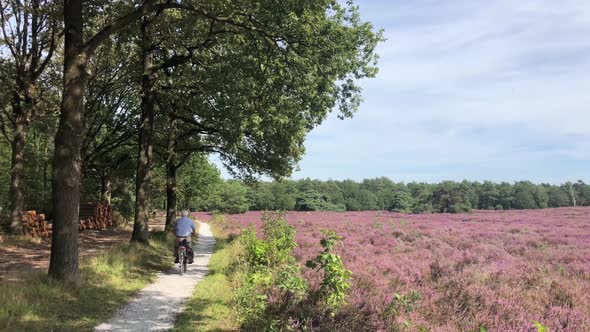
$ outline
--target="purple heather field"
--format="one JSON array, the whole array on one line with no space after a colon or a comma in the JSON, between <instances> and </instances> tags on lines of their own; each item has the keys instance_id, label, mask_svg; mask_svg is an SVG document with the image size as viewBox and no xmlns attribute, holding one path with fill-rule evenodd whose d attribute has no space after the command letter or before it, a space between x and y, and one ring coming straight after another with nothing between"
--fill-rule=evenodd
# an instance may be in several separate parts
<instances>
[{"instance_id":1,"label":"purple heather field","mask_svg":"<svg viewBox=\"0 0 590 332\"><path fill-rule=\"evenodd\" d=\"M468 331L486 327L488 331L536 331L532 321L540 322L554 331L590 331L590 207L535 210L489 211L475 211L469 214L404 214L381 211L347 212L288 212L285 217L297 230L296 240L299 246L293 254L303 263L321 251L319 243L322 229L331 229L343 236L344 245L337 248L347 268L354 272L345 310L361 311L377 329L384 329L389 323L383 314L395 293L406 294L416 290L422 296L411 312L401 314L396 320L411 322L412 326L423 326L432 331ZM260 226L262 212L249 212L245 214L229 215L220 226L230 233L237 233L249 224ZM199 213L194 216L203 221L211 220L211 214ZM319 280L309 280L313 284ZM305 274L312 279L310 272Z\"/></svg>"}]
</instances>

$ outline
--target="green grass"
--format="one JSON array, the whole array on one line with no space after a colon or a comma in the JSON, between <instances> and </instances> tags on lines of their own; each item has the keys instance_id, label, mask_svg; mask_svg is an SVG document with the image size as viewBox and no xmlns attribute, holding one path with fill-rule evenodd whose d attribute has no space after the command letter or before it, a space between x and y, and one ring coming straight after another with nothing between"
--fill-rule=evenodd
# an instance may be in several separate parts
<instances>
[{"instance_id":1,"label":"green grass","mask_svg":"<svg viewBox=\"0 0 590 332\"><path fill-rule=\"evenodd\" d=\"M65 284L39 274L32 275L21 282L0 284L0 331L78 331L90 330L99 323L106 320L136 292L155 279L157 272L170 267L173 263L172 256L173 239L167 237L163 232L152 233L150 247L135 243L123 245L82 261L81 266L81 279L79 285Z\"/></svg>"},{"instance_id":2,"label":"green grass","mask_svg":"<svg viewBox=\"0 0 590 332\"><path fill-rule=\"evenodd\" d=\"M196 287L192 297L189 301L185 310L177 319L175 328L171 331L239 331L239 324L232 308L232 298L234 287L231 276L232 272L232 266L240 250L241 250L237 241L229 243L226 237L217 237L215 251L211 258L209 266L209 273Z\"/></svg>"}]
</instances>

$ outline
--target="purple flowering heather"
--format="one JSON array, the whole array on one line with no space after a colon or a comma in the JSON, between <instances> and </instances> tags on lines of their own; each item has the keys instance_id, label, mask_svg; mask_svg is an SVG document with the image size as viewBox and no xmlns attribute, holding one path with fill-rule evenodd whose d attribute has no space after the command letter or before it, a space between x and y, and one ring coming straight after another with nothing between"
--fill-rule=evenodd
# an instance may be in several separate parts
<instances>
[{"instance_id":1,"label":"purple flowering heather","mask_svg":"<svg viewBox=\"0 0 590 332\"><path fill-rule=\"evenodd\" d=\"M483 326L489 331L534 331L533 321L538 321L555 331L590 331L590 207L535 210L503 211L475 211L470 214L404 214L381 211L349 212L288 212L286 218L297 229L296 240L300 246L293 253L302 264L322 250L319 243L321 229L331 229L343 236L344 246L336 247L336 252L341 255L347 268L353 271L353 278L346 305L343 309L345 319L363 319L377 330L386 330L393 325L407 322L413 331L420 327L435 331L479 330ZM229 233L236 233L249 224L260 226L261 212L249 212L245 214L227 216L223 226ZM389 314L394 294L408 294L415 289L422 297L408 310L402 310L396 315ZM194 217L207 221L211 219L211 214L199 213ZM320 282L307 273L312 284Z\"/></svg>"}]
</instances>

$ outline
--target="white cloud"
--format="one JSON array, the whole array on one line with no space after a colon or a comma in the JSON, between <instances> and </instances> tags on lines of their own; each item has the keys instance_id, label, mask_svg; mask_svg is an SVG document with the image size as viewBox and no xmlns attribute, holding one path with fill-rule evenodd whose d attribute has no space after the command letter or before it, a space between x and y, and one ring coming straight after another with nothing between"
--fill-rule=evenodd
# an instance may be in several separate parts
<instances>
[{"instance_id":1,"label":"white cloud","mask_svg":"<svg viewBox=\"0 0 590 332\"><path fill-rule=\"evenodd\" d=\"M323 165L340 165L352 177L384 175L370 173L389 169L430 167L432 173L440 172L437 167L448 165L464 166L475 163L493 163L502 167L494 177L510 177L511 166L516 173L517 163L543 166L538 161L563 160L564 164L578 160L590 161L590 94L590 9L586 1L507 1L367 1L359 3L365 18L386 29L387 41L378 48L381 56L379 78L363 82L366 102L355 119L341 122L332 118L312 133L308 142L308 155L302 163L305 175L313 176L315 170ZM545 169L546 178L554 178L554 173L567 171L565 165L563 169Z\"/></svg>"}]
</instances>

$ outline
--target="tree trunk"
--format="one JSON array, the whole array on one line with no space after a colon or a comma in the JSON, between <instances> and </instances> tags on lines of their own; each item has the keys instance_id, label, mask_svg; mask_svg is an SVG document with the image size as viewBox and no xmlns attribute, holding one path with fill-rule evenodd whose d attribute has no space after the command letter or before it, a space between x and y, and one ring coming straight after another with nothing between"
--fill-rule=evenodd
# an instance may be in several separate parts
<instances>
[{"instance_id":1,"label":"tree trunk","mask_svg":"<svg viewBox=\"0 0 590 332\"><path fill-rule=\"evenodd\" d=\"M48 184L47 186L48 180L48 173L49 163L48 148L49 144L48 143L48 139L46 136L44 144L43 173L43 203L44 211L47 211L48 206L47 205L48 201L47 197L48 191Z\"/></svg>"},{"instance_id":2,"label":"tree trunk","mask_svg":"<svg viewBox=\"0 0 590 332\"><path fill-rule=\"evenodd\" d=\"M176 219L177 207L177 193L176 176L177 170L176 165L169 163L167 165L167 204L166 229L168 230Z\"/></svg>"},{"instance_id":3,"label":"tree trunk","mask_svg":"<svg viewBox=\"0 0 590 332\"><path fill-rule=\"evenodd\" d=\"M170 117L168 144L167 169L167 200L166 205L167 211L165 228L168 230L176 219L177 207L177 184L176 177L177 173L176 158L176 149L175 151L176 144L175 140L176 130L176 120Z\"/></svg>"},{"instance_id":4,"label":"tree trunk","mask_svg":"<svg viewBox=\"0 0 590 332\"><path fill-rule=\"evenodd\" d=\"M23 107L20 100L16 100L13 105L16 116L16 123L12 145L11 175L10 198L11 215L10 224L10 229L13 234L22 234L22 222L24 206L24 190L25 170L24 153L28 126L29 122L27 114L28 110ZM20 99L17 93L14 99Z\"/></svg>"},{"instance_id":5,"label":"tree trunk","mask_svg":"<svg viewBox=\"0 0 590 332\"><path fill-rule=\"evenodd\" d=\"M138 162L136 184L136 201L134 226L131 241L136 241L144 243L149 243L149 233L148 229L150 197L149 188L149 184L151 176L152 150L152 138L154 127L154 111L155 99L153 93L153 84L155 77L153 70L153 57L151 44L148 37L147 27L149 23L146 17L142 23L142 48L143 64L142 87L142 122L139 137L139 145Z\"/></svg>"},{"instance_id":6,"label":"tree trunk","mask_svg":"<svg viewBox=\"0 0 590 332\"><path fill-rule=\"evenodd\" d=\"M101 192L102 192L101 196L102 200L106 202L110 205L111 204L112 190L112 184L111 180L109 176L103 174L101 177Z\"/></svg>"},{"instance_id":7,"label":"tree trunk","mask_svg":"<svg viewBox=\"0 0 590 332\"><path fill-rule=\"evenodd\" d=\"M54 278L69 281L78 282L79 278L78 247L79 210L80 196L80 171L81 167L80 152L83 128L82 124L83 106L87 77L86 71L87 55L82 52L83 42L82 0L65 0L64 5L65 40L64 49L64 71L63 82L64 86L59 125L55 138L55 145L52 180L53 194L53 226L49 275Z\"/></svg>"}]
</instances>

